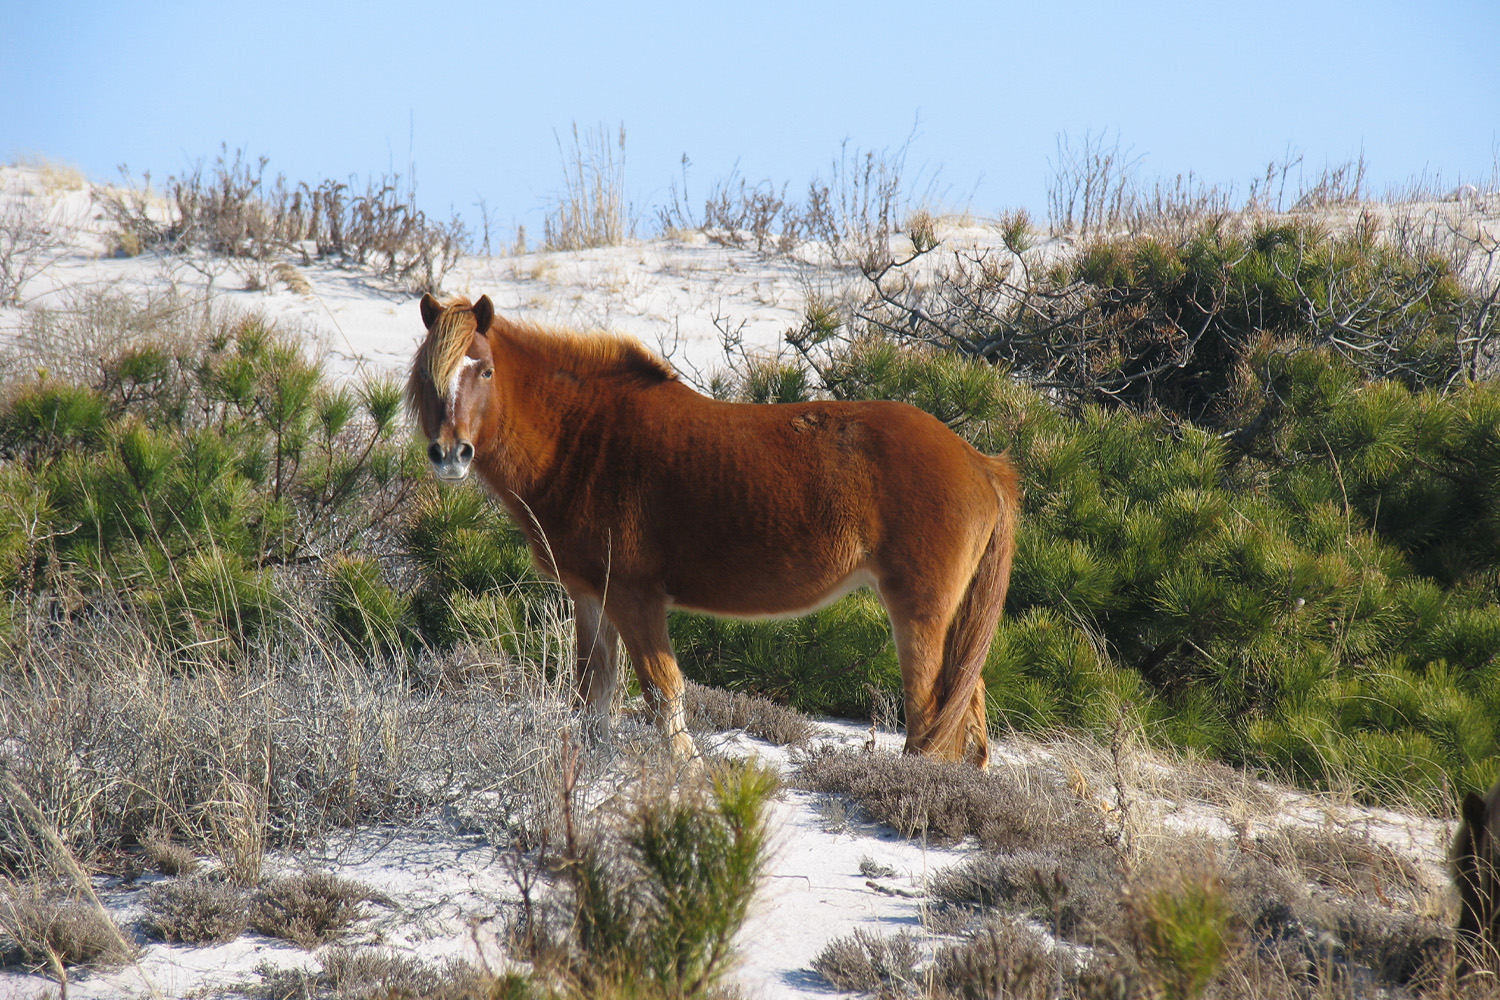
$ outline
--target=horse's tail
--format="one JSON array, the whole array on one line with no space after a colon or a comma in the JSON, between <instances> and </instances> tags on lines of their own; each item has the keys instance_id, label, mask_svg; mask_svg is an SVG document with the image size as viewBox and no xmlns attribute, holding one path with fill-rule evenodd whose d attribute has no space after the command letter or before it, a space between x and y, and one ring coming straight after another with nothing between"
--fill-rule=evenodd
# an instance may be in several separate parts
<instances>
[{"instance_id":1,"label":"horse's tail","mask_svg":"<svg viewBox=\"0 0 1500 1000\"><path fill-rule=\"evenodd\" d=\"M982 682L982 671L1000 620L1009 584L1020 503L1018 475L1007 457L986 457L988 471L998 499L998 513L988 541L947 632L938 686L940 707L925 742L929 752L950 759L964 758L971 735L978 740L978 764L986 766L988 758L985 708L981 699L975 704Z\"/></svg>"}]
</instances>

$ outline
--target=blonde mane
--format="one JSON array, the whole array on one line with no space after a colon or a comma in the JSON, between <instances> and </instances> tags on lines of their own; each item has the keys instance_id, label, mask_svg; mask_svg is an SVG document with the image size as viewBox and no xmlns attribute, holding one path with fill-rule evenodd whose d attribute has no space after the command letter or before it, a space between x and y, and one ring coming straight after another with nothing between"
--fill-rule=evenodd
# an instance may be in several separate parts
<instances>
[{"instance_id":1,"label":"blonde mane","mask_svg":"<svg viewBox=\"0 0 1500 1000\"><path fill-rule=\"evenodd\" d=\"M525 348L544 357L556 367L580 376L603 376L613 374L630 374L652 381L669 381L678 378L667 362L629 335L607 332L581 333L508 320L497 316L491 323L491 331L502 331ZM468 299L459 297L447 301L415 358L408 388L408 399L415 405L419 379L424 373L433 387L447 386L463 360L475 330L473 307Z\"/></svg>"},{"instance_id":2,"label":"blonde mane","mask_svg":"<svg viewBox=\"0 0 1500 1000\"><path fill-rule=\"evenodd\" d=\"M438 319L429 336L426 348L425 367L434 386L446 386L467 352L475 327L471 303L466 299L458 299L448 304Z\"/></svg>"}]
</instances>

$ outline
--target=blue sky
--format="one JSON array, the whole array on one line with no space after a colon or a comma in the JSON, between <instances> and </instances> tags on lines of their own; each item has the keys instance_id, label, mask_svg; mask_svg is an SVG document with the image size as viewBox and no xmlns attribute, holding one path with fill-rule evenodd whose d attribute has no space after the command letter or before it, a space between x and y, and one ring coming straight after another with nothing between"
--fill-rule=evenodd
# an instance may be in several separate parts
<instances>
[{"instance_id":1,"label":"blue sky","mask_svg":"<svg viewBox=\"0 0 1500 1000\"><path fill-rule=\"evenodd\" d=\"M794 192L827 167L844 141L863 149L894 149L916 130L906 164L949 203L985 215L1017 205L1045 215L1047 180L1058 134L1108 131L1134 152L1143 176L1184 173L1244 187L1290 148L1314 171L1364 152L1376 189L1436 170L1446 179L1488 177L1500 152L1500 8L1496 0L1329 2L930 2L586 3L368 2L332 5L270 1L249 4L0 0L0 159L38 155L79 166L95 179L112 179L121 163L161 178L217 154L221 143L270 157L270 169L296 181L414 169L423 208L475 218L482 197L501 227L522 223L538 233L544 207L562 186L555 132L566 136L572 123L626 125L626 183L637 214L649 218L688 155L693 199L737 166L747 178L790 181Z\"/></svg>"}]
</instances>

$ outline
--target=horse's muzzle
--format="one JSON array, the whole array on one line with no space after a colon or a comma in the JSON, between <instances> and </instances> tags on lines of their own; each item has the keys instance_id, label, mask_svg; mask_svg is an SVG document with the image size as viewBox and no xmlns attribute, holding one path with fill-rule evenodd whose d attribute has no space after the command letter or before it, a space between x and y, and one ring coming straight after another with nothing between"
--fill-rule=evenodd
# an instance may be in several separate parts
<instances>
[{"instance_id":1,"label":"horse's muzzle","mask_svg":"<svg viewBox=\"0 0 1500 1000\"><path fill-rule=\"evenodd\" d=\"M435 441L429 445L428 456L433 466L434 471L438 478L452 481L463 480L467 475L475 450L469 441L459 441L453 447L445 449L439 442Z\"/></svg>"}]
</instances>

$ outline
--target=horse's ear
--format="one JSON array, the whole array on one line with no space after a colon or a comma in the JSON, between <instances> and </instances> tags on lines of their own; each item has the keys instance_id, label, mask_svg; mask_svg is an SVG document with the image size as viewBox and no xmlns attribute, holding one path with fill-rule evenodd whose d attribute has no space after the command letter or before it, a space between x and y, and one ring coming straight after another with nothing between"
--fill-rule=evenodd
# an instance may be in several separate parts
<instances>
[{"instance_id":1,"label":"horse's ear","mask_svg":"<svg viewBox=\"0 0 1500 1000\"><path fill-rule=\"evenodd\" d=\"M430 293L424 293L420 306L421 314L424 326L430 330L443 310L441 303Z\"/></svg>"},{"instance_id":2,"label":"horse's ear","mask_svg":"<svg viewBox=\"0 0 1500 1000\"><path fill-rule=\"evenodd\" d=\"M1466 794L1462 804L1462 815L1467 824L1477 833L1485 828L1487 819L1487 808L1484 799L1475 793L1471 791Z\"/></svg>"},{"instance_id":3,"label":"horse's ear","mask_svg":"<svg viewBox=\"0 0 1500 1000\"><path fill-rule=\"evenodd\" d=\"M485 335L493 322L494 314L493 306L487 295L483 295L472 307L477 326L476 332L480 335Z\"/></svg>"}]
</instances>

